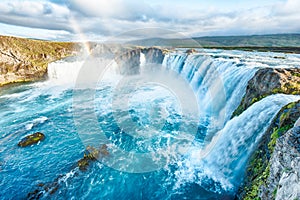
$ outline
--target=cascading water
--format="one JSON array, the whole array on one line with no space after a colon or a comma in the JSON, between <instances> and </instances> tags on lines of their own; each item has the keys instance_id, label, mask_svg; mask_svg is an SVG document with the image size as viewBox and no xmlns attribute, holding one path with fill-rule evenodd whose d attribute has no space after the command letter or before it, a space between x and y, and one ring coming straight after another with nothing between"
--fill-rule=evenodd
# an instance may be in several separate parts
<instances>
[{"instance_id":1,"label":"cascading water","mask_svg":"<svg viewBox=\"0 0 300 200\"><path fill-rule=\"evenodd\" d=\"M283 95L273 95L254 104L239 116L230 120L231 115L240 102L245 91L247 84L258 68L268 66L277 67L281 65L267 53L250 53L231 51L223 52L214 50L191 55L179 52L167 55L160 67L168 71L173 71L191 87L197 99L199 110L198 122L192 120L193 115L183 116L181 107L175 94L158 84L153 83L134 87L147 73L147 59L143 53L140 59L141 75L126 77L127 82L119 92L118 88L124 76L119 75L116 61L107 62L110 66L94 89L93 103L88 97L92 90L91 88L75 88L78 74L82 73L83 61L67 60L50 64L48 71L49 81L24 85L6 89L0 93L0 124L2 128L0 134L0 196L6 199L15 199L26 198L27 193L38 191L39 198L126 199L214 199L233 198L235 190L241 182L242 176L246 161L272 119L281 107L290 102L298 100L299 96ZM77 162L83 155L87 144L97 146L99 130L89 124L96 123L109 142L108 147L110 155L107 160L113 163L108 166L107 161L91 163L87 171L80 171L77 166ZM152 160L164 158L165 163L158 169L144 173L130 173L123 169L142 170L151 166L138 163L135 167L129 160L135 159L132 153L125 155L120 151L116 151L116 147L126 152L147 153L153 157L144 157ZM16 143L26 135L39 131L47 135L45 140L37 145L25 148L17 148ZM81 134L75 119L78 113L81 118L82 127L85 133ZM184 91L184 85L180 85L175 76L172 85ZM287 65L294 65L299 62L291 57L286 60ZM90 112L96 116L96 121L91 121ZM196 124L197 130L195 135L190 134ZM179 153L178 147L186 147L183 153ZM157 77L165 77L165 71ZM159 70L157 66L152 66L154 70ZM74 94L80 97L74 100ZM138 125L132 128L131 123ZM72 104L77 101L77 107ZM58 191L52 193L53 188ZM78 109L76 114L74 108Z\"/></svg>"}]
</instances>

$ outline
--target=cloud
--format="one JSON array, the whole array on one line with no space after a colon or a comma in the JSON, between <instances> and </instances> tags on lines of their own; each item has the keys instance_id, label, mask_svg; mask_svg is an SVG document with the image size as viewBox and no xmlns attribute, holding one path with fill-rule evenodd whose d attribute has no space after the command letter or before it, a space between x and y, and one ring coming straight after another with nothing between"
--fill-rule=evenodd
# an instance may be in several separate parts
<instances>
[{"instance_id":1,"label":"cloud","mask_svg":"<svg viewBox=\"0 0 300 200\"><path fill-rule=\"evenodd\" d=\"M299 23L300 17L298 10L300 6L300 0L278 0L262 4L252 3L244 3L235 8L234 3L228 2L228 6L224 7L225 3L221 4L216 2L209 4L204 4L198 1L193 0L181 1L161 1L155 0L149 1L137 0L67 0L63 1L53 0L48 1L44 0L37 1L29 0L22 1L20 0L0 1L0 23L4 23L13 25L66 32L68 36L72 35L76 38L81 35L85 35L87 39L98 37L102 39L121 34L127 31L151 27L155 27L172 30L192 36L215 35L229 35L252 34L277 33L300 32L300 27ZM134 36L133 31L129 32Z\"/></svg>"},{"instance_id":2,"label":"cloud","mask_svg":"<svg viewBox=\"0 0 300 200\"><path fill-rule=\"evenodd\" d=\"M142 1L126 0L89 0L88 3L84 0L67 0L67 4L71 10L76 11L88 17L96 17L108 19L108 18L132 21L144 20L149 16L154 14L155 12L150 5L147 4Z\"/></svg>"},{"instance_id":3,"label":"cloud","mask_svg":"<svg viewBox=\"0 0 300 200\"><path fill-rule=\"evenodd\" d=\"M68 26L69 22L70 10L65 6L59 5L54 3L43 1L7 1L5 0L0 2L0 22L13 25L17 25L26 27L39 28L49 29L56 30L63 30L72 31L72 28Z\"/></svg>"}]
</instances>

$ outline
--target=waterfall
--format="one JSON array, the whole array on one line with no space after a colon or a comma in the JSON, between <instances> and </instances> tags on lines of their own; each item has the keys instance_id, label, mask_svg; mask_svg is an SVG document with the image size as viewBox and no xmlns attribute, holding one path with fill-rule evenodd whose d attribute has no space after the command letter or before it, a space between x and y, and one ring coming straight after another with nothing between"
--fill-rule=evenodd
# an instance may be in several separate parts
<instances>
[{"instance_id":1,"label":"waterfall","mask_svg":"<svg viewBox=\"0 0 300 200\"><path fill-rule=\"evenodd\" d=\"M248 81L251 79L257 70L254 66L245 64L242 67L233 61L218 59L214 59L210 56L202 55L170 54L165 57L163 64L167 69L174 70L184 78L191 86L196 94L197 94L201 115L200 124L202 123L207 124L207 121L201 122L201 120L206 119L209 121L206 133L202 133L208 143L216 131L220 130L230 118L232 114L241 101L246 89Z\"/></svg>"},{"instance_id":2,"label":"waterfall","mask_svg":"<svg viewBox=\"0 0 300 200\"><path fill-rule=\"evenodd\" d=\"M84 61L58 61L56 62L50 63L48 67L48 78L51 83L59 85L66 84L74 84L82 66L84 63Z\"/></svg>"},{"instance_id":3,"label":"waterfall","mask_svg":"<svg viewBox=\"0 0 300 200\"><path fill-rule=\"evenodd\" d=\"M193 147L192 149L185 159L184 167L180 168L177 174L179 180L190 181L198 181L201 186L210 179L222 185L219 189L212 188L213 191L221 190L220 188L227 190L231 190L240 184L243 178L243 173L248 159L268 127L275 116L283 106L291 102L297 101L300 97L291 95L277 94L265 98L251 106L239 116L234 118L227 123L222 130L216 133L212 140L205 148L200 150L199 147Z\"/></svg>"},{"instance_id":4,"label":"waterfall","mask_svg":"<svg viewBox=\"0 0 300 200\"><path fill-rule=\"evenodd\" d=\"M65 61L65 60L54 62L49 64L48 69L48 82L55 85L68 85L75 86L76 81L79 82L83 82L87 84L105 80L113 79L118 73L118 67L116 62L112 59L92 58L87 59L89 60L85 60Z\"/></svg>"}]
</instances>

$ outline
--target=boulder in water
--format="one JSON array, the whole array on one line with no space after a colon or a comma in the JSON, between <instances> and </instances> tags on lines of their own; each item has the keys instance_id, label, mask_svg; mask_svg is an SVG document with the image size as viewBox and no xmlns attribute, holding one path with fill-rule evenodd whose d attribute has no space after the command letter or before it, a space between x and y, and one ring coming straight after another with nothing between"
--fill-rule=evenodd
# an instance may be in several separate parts
<instances>
[{"instance_id":1,"label":"boulder in water","mask_svg":"<svg viewBox=\"0 0 300 200\"><path fill-rule=\"evenodd\" d=\"M96 148L91 146L87 146L86 150L84 154L84 157L80 159L77 163L78 166L81 171L85 171L89 165L91 161L94 161L100 158L100 157L104 157L108 155L109 155L109 153L107 149L107 145L106 144L102 144L99 149Z\"/></svg>"},{"instance_id":2,"label":"boulder in water","mask_svg":"<svg viewBox=\"0 0 300 200\"><path fill-rule=\"evenodd\" d=\"M43 141L45 139L45 135L44 134L40 132L36 132L36 133L29 135L23 138L18 144L19 147L26 147L31 145L34 144L38 143L39 141Z\"/></svg>"}]
</instances>

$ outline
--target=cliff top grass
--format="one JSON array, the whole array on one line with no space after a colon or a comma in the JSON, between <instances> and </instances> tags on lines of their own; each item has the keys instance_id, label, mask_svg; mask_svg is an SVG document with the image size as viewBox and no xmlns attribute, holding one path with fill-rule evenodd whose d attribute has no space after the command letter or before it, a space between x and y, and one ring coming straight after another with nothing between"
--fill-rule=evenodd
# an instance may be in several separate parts
<instances>
[{"instance_id":1,"label":"cliff top grass","mask_svg":"<svg viewBox=\"0 0 300 200\"><path fill-rule=\"evenodd\" d=\"M28 82L38 80L44 78L47 72L47 67L49 63L69 56L76 55L80 51L80 47L78 43L68 42L59 42L39 40L20 38L9 36L0 36L0 86L12 83L23 82Z\"/></svg>"},{"instance_id":2,"label":"cliff top grass","mask_svg":"<svg viewBox=\"0 0 300 200\"><path fill-rule=\"evenodd\" d=\"M0 50L3 51L9 51L13 54L17 54L22 55L22 57L30 58L36 60L41 59L45 59L46 55L50 58L55 59L59 59L62 53L66 54L70 53L76 49L76 43L68 42L59 42L49 41L39 40L20 38L9 36L0 36Z\"/></svg>"}]
</instances>

